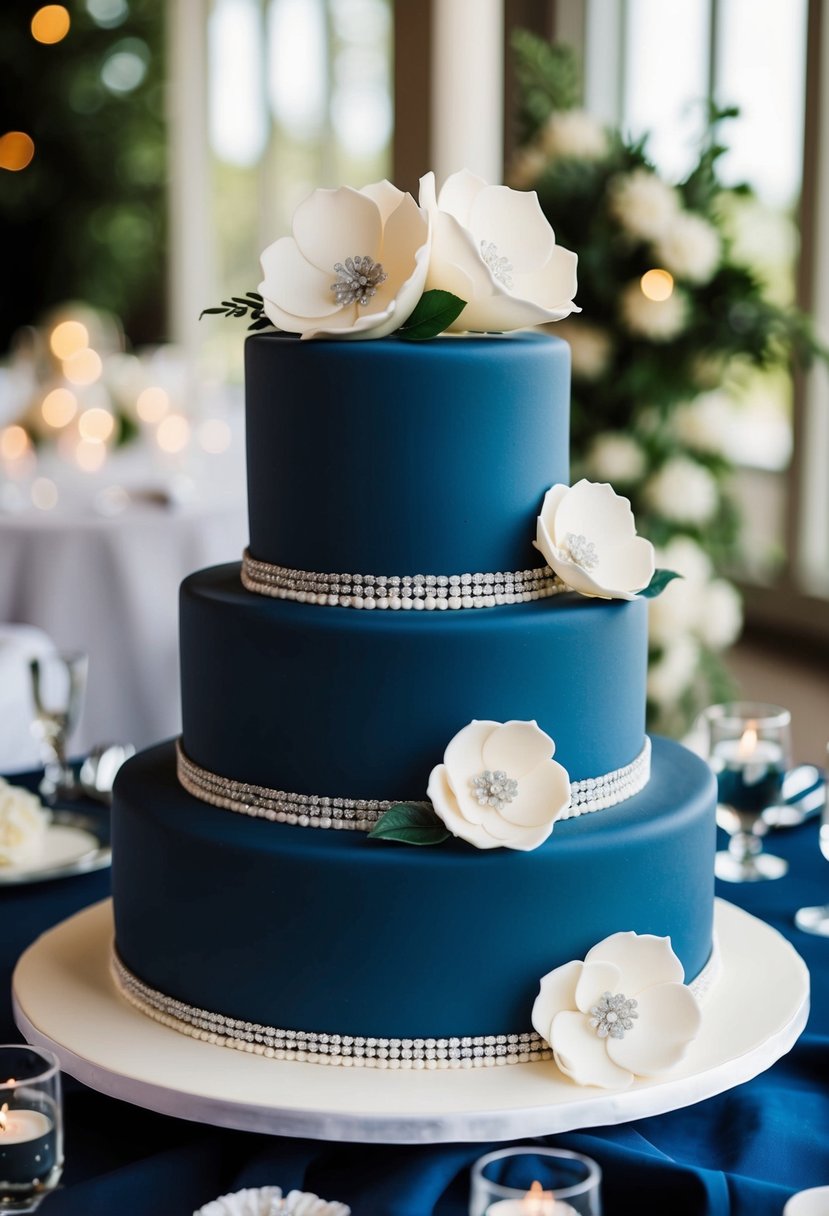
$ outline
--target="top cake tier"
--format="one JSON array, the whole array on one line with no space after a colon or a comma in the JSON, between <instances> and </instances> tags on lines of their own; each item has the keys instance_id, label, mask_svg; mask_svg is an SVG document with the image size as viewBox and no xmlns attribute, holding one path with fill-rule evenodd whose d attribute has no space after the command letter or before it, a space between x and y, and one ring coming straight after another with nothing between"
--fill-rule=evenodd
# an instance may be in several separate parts
<instances>
[{"instance_id":1,"label":"top cake tier","mask_svg":"<svg viewBox=\"0 0 829 1216\"><path fill-rule=\"evenodd\" d=\"M479 338L445 338L421 343L400 340L303 342L293 336L256 334L246 342L247 449L250 552L255 559L300 571L379 575L452 574L516 571L545 565L531 543L543 495L552 484L569 482L569 350L565 342L535 333Z\"/></svg>"}]
</instances>

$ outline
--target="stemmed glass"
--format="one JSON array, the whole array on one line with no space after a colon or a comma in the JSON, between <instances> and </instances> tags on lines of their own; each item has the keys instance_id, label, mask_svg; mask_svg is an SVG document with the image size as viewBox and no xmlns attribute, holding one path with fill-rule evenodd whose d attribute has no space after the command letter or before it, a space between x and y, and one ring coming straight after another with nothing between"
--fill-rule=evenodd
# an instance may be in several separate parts
<instances>
[{"instance_id":1,"label":"stemmed glass","mask_svg":"<svg viewBox=\"0 0 829 1216\"><path fill-rule=\"evenodd\" d=\"M710 707L702 715L708 734L708 762L718 781L718 822L730 835L728 851L716 853L715 872L718 878L733 882L746 882L780 878L787 872L788 862L763 851L763 837L769 829L762 812L780 802L784 777L791 764L791 717L789 711L777 706L753 702L733 702Z\"/></svg>"},{"instance_id":2,"label":"stemmed glass","mask_svg":"<svg viewBox=\"0 0 829 1216\"><path fill-rule=\"evenodd\" d=\"M822 936L829 936L829 904L800 908L795 915L795 923L798 928L807 933ZM824 789L824 798L819 835L819 842L821 851L824 857L829 861L829 771L827 777L827 783ZM829 746L826 753L829 757Z\"/></svg>"},{"instance_id":3,"label":"stemmed glass","mask_svg":"<svg viewBox=\"0 0 829 1216\"><path fill-rule=\"evenodd\" d=\"M86 683L89 656L81 652L60 652L32 659L30 665L32 692L36 715L32 728L42 744L45 755L45 772L39 787L40 795L51 805L61 798L76 798L81 790L68 759L67 748L68 740L77 723L81 710Z\"/></svg>"},{"instance_id":4,"label":"stemmed glass","mask_svg":"<svg viewBox=\"0 0 829 1216\"><path fill-rule=\"evenodd\" d=\"M51 1052L23 1045L0 1045L0 1185L0 1212L19 1214L34 1212L44 1197L57 1187L63 1168L63 1141L60 1073L58 1060Z\"/></svg>"}]
</instances>

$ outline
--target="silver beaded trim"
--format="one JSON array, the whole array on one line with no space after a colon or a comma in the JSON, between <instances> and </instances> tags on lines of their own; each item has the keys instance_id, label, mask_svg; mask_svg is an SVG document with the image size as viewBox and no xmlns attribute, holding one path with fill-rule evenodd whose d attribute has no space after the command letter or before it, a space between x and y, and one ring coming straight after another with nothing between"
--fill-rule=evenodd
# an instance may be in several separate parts
<instances>
[{"instance_id":1,"label":"silver beaded trim","mask_svg":"<svg viewBox=\"0 0 829 1216\"><path fill-rule=\"evenodd\" d=\"M272 789L223 777L200 767L186 755L179 739L177 743L177 768L179 782L186 791L203 802L235 812L276 822L305 827L368 831L390 807L403 800L362 800L301 794ZM571 783L571 803L559 818L567 819L615 805L638 793L648 782L650 775L650 741L647 737L642 752L631 764L608 774Z\"/></svg>"},{"instance_id":2,"label":"silver beaded trim","mask_svg":"<svg viewBox=\"0 0 829 1216\"><path fill-rule=\"evenodd\" d=\"M299 602L360 609L433 610L480 608L520 603L549 597L566 589L548 566L515 572L467 573L456 575L419 575L385 576L369 574L333 574L302 571L257 560L245 549L240 580L249 591L275 598L294 600Z\"/></svg>"},{"instance_id":3,"label":"silver beaded trim","mask_svg":"<svg viewBox=\"0 0 829 1216\"><path fill-rule=\"evenodd\" d=\"M113 947L111 970L117 989L130 1004L152 1020L195 1039L268 1058L333 1065L398 1070L468 1069L536 1062L553 1058L548 1045L536 1032L465 1037L404 1039L355 1036L277 1029L199 1009L161 993L139 980L125 965ZM716 938L709 961L689 987L700 1002L708 995L722 968Z\"/></svg>"},{"instance_id":4,"label":"silver beaded trim","mask_svg":"<svg viewBox=\"0 0 829 1216\"><path fill-rule=\"evenodd\" d=\"M464 1069L533 1062L551 1058L552 1054L547 1044L535 1032L467 1037L406 1039L353 1036L277 1029L195 1008L151 988L136 977L113 950L112 971L116 986L128 1002L155 1021L196 1039L273 1059L383 1069Z\"/></svg>"}]
</instances>

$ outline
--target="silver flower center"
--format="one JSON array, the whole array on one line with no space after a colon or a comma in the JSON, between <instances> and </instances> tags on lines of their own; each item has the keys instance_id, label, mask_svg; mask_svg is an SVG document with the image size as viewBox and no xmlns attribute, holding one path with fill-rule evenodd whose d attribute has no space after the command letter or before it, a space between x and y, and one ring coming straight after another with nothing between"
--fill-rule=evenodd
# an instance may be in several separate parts
<instances>
[{"instance_id":1,"label":"silver flower center","mask_svg":"<svg viewBox=\"0 0 829 1216\"><path fill-rule=\"evenodd\" d=\"M503 770L485 770L473 777L471 782L475 798L480 806L490 806L500 811L518 795L518 781L510 778Z\"/></svg>"},{"instance_id":2,"label":"silver flower center","mask_svg":"<svg viewBox=\"0 0 829 1216\"><path fill-rule=\"evenodd\" d=\"M623 1039L626 1032L633 1028L634 1020L640 1016L636 1011L638 1002L634 999L629 999L622 993L612 994L607 990L595 1005L590 1008L589 1025L594 1028L598 1037L602 1039L609 1037L615 1039Z\"/></svg>"},{"instance_id":3,"label":"silver flower center","mask_svg":"<svg viewBox=\"0 0 829 1216\"><path fill-rule=\"evenodd\" d=\"M595 544L582 534L575 534L569 531L560 550L563 557L583 569L590 570L596 567L600 561Z\"/></svg>"},{"instance_id":4,"label":"silver flower center","mask_svg":"<svg viewBox=\"0 0 829 1216\"><path fill-rule=\"evenodd\" d=\"M496 280L510 290L513 285L512 274L514 269L507 257L501 256L495 243L480 240L481 256Z\"/></svg>"},{"instance_id":5,"label":"silver flower center","mask_svg":"<svg viewBox=\"0 0 829 1216\"><path fill-rule=\"evenodd\" d=\"M369 255L346 258L345 262L337 262L333 268L338 278L330 285L337 303L342 305L355 303L364 307L376 293L377 287L385 281L388 277L381 264L374 261Z\"/></svg>"}]
</instances>

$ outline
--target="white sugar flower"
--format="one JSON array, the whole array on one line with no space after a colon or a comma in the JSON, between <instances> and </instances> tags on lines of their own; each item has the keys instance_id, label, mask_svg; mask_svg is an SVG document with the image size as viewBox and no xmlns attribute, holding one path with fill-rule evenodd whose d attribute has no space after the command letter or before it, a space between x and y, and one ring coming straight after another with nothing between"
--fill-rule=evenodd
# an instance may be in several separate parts
<instances>
[{"instance_id":1,"label":"white sugar flower","mask_svg":"<svg viewBox=\"0 0 829 1216\"><path fill-rule=\"evenodd\" d=\"M222 1196L199 1209L193 1216L350 1216L351 1209L347 1205L337 1202L327 1202L310 1193L293 1190L284 1196L280 1187L247 1188L246 1189Z\"/></svg>"},{"instance_id":2,"label":"white sugar flower","mask_svg":"<svg viewBox=\"0 0 829 1216\"><path fill-rule=\"evenodd\" d=\"M580 319L576 321L562 321L556 328L556 336L565 339L570 346L572 371L574 376L589 381L598 380L607 369L613 350L612 338L608 331L600 327Z\"/></svg>"},{"instance_id":3,"label":"white sugar flower","mask_svg":"<svg viewBox=\"0 0 829 1216\"><path fill-rule=\"evenodd\" d=\"M429 261L430 227L426 213L419 209L411 195L402 192L386 180L357 190L348 187L315 190L294 212L291 237L282 237L264 251L261 260L265 280L259 286L265 313L275 326L303 337L380 338L398 329L409 317L423 293Z\"/></svg>"},{"instance_id":4,"label":"white sugar flower","mask_svg":"<svg viewBox=\"0 0 829 1216\"><path fill-rule=\"evenodd\" d=\"M0 777L0 866L25 865L36 861L43 848L47 829L52 815L41 803L37 796L24 788L11 785Z\"/></svg>"},{"instance_id":5,"label":"white sugar flower","mask_svg":"<svg viewBox=\"0 0 829 1216\"><path fill-rule=\"evenodd\" d=\"M685 326L687 314L687 298L681 290L674 288L670 296L663 300L652 300L643 293L639 280L633 280L623 288L620 297L620 315L627 329L636 336L645 338L653 342L667 342L677 336Z\"/></svg>"},{"instance_id":6,"label":"white sugar flower","mask_svg":"<svg viewBox=\"0 0 829 1216\"><path fill-rule=\"evenodd\" d=\"M652 509L666 519L679 523L702 525L709 521L717 509L719 494L716 480L710 471L702 465L685 456L677 456L666 462L659 471L650 478L645 487L645 495Z\"/></svg>"},{"instance_id":7,"label":"white sugar flower","mask_svg":"<svg viewBox=\"0 0 829 1216\"><path fill-rule=\"evenodd\" d=\"M609 192L609 208L611 213L630 236L649 241L662 236L679 212L680 202L676 190L661 180L656 174L645 168L638 168L613 180Z\"/></svg>"},{"instance_id":8,"label":"white sugar flower","mask_svg":"<svg viewBox=\"0 0 829 1216\"><path fill-rule=\"evenodd\" d=\"M698 641L689 634L682 634L674 639L666 648L661 658L650 665L647 678L647 691L648 699L663 707L676 705L681 697L694 681L699 663L700 649Z\"/></svg>"},{"instance_id":9,"label":"white sugar flower","mask_svg":"<svg viewBox=\"0 0 829 1216\"><path fill-rule=\"evenodd\" d=\"M702 598L701 611L696 631L704 643L713 650L721 650L731 645L739 636L743 622L741 598L731 583L723 579L716 579L708 585Z\"/></svg>"},{"instance_id":10,"label":"white sugar flower","mask_svg":"<svg viewBox=\"0 0 829 1216\"><path fill-rule=\"evenodd\" d=\"M654 245L654 250L661 265L677 277L695 284L704 284L710 281L719 265L721 257L721 242L718 232L707 220L693 213L679 212L671 220Z\"/></svg>"},{"instance_id":11,"label":"white sugar flower","mask_svg":"<svg viewBox=\"0 0 829 1216\"><path fill-rule=\"evenodd\" d=\"M540 133L541 146L550 157L564 157L586 160L600 160L607 154L609 145L606 131L603 125L586 111L579 109L564 110L552 113Z\"/></svg>"},{"instance_id":12,"label":"white sugar flower","mask_svg":"<svg viewBox=\"0 0 829 1216\"><path fill-rule=\"evenodd\" d=\"M505 847L523 851L534 849L548 838L556 821L570 803L570 785L567 771L552 759L556 744L533 722L511 721L503 724L493 721L475 720L458 732L447 746L443 763L433 768L428 785L428 796L437 814L452 834L481 849Z\"/></svg>"},{"instance_id":13,"label":"white sugar flower","mask_svg":"<svg viewBox=\"0 0 829 1216\"><path fill-rule=\"evenodd\" d=\"M649 584L655 570L654 549L650 542L637 534L629 500L616 494L610 485L581 480L573 486L555 485L546 494L537 523L535 546L544 556L548 564L569 588L589 597L631 599Z\"/></svg>"},{"instance_id":14,"label":"white sugar flower","mask_svg":"<svg viewBox=\"0 0 829 1216\"><path fill-rule=\"evenodd\" d=\"M702 1019L697 999L683 982L684 971L667 938L622 931L602 940L587 953L584 962L574 961L557 968L544 977L531 1015L534 1028L551 1046L558 1069L580 1085L614 1089L627 1089L637 1077L654 1077L671 1069L681 1060L700 1030Z\"/></svg>"},{"instance_id":15,"label":"white sugar flower","mask_svg":"<svg viewBox=\"0 0 829 1216\"><path fill-rule=\"evenodd\" d=\"M558 320L579 310L572 300L576 290L576 254L556 245L554 233L541 209L535 191L523 192L488 183L465 170L449 176L436 198L434 173L425 174L420 183L420 204L430 214L432 225L432 249L426 288L448 290L468 303L449 329L453 331L504 332Z\"/></svg>"},{"instance_id":16,"label":"white sugar flower","mask_svg":"<svg viewBox=\"0 0 829 1216\"><path fill-rule=\"evenodd\" d=\"M637 482L645 471L646 463L645 454L640 444L632 436L619 432L605 432L596 436L589 449L586 462L592 477L599 481L622 484L629 484Z\"/></svg>"}]
</instances>

